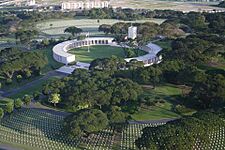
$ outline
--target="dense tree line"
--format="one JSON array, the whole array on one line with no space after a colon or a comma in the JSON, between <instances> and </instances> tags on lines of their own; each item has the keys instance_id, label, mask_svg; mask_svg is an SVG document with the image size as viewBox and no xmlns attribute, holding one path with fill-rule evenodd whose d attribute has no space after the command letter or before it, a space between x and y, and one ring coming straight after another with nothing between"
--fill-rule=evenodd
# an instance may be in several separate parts
<instances>
[{"instance_id":1,"label":"dense tree line","mask_svg":"<svg viewBox=\"0 0 225 150\"><path fill-rule=\"evenodd\" d=\"M24 77L24 78L28 78L32 75L39 75L41 70L47 63L47 58L42 53L34 52L24 52L15 48L7 48L0 51L0 74L5 80L10 79L10 81L13 77L17 77L20 75Z\"/></svg>"},{"instance_id":2,"label":"dense tree line","mask_svg":"<svg viewBox=\"0 0 225 150\"><path fill-rule=\"evenodd\" d=\"M166 125L155 127L147 127L143 129L143 133L141 137L135 141L138 148L145 148L153 150L162 150L167 149L171 150L173 149L180 150L191 149L195 149L196 143L197 141L200 145L200 147L204 147L206 148L210 146L210 140L211 142L210 136L216 132L219 132L221 128L224 128L225 126L224 118L219 114L208 112L199 112L190 117L185 117L181 119L170 122L169 121Z\"/></svg>"},{"instance_id":3,"label":"dense tree line","mask_svg":"<svg viewBox=\"0 0 225 150\"><path fill-rule=\"evenodd\" d=\"M180 27L180 25L172 23L166 21L160 25L155 23L150 22L140 23L135 23L131 25L133 25L138 27L138 41L143 42L145 41L146 42L155 37L158 35L163 35L169 38L174 38L179 37L185 34L185 33ZM127 35L128 29L128 28L131 24L129 23L119 22L111 26L111 25L104 24L99 26L99 31L103 31L104 33L109 34L110 33L116 35L114 36L119 36L119 38L123 37L123 35Z\"/></svg>"},{"instance_id":4,"label":"dense tree line","mask_svg":"<svg viewBox=\"0 0 225 150\"><path fill-rule=\"evenodd\" d=\"M101 106L113 106L111 105L120 106L125 105L125 104L136 100L141 91L141 89L139 85L135 83L128 79L116 78L112 78L107 72L103 72L99 71L89 72L85 70L80 70L78 69L71 75L59 81L54 81L51 83L46 85L43 90L44 94L59 93L63 99L60 103L66 107L70 108L71 110L76 111L83 108L93 108L91 107L102 109L104 108Z\"/></svg>"},{"instance_id":5,"label":"dense tree line","mask_svg":"<svg viewBox=\"0 0 225 150\"><path fill-rule=\"evenodd\" d=\"M201 108L205 109L212 108L220 108L220 107L225 105L225 76L224 76L220 74L215 74L217 75L207 75L205 80L203 80L200 82L194 85L187 99L189 104L192 103L192 107L193 106L196 108Z\"/></svg>"}]
</instances>

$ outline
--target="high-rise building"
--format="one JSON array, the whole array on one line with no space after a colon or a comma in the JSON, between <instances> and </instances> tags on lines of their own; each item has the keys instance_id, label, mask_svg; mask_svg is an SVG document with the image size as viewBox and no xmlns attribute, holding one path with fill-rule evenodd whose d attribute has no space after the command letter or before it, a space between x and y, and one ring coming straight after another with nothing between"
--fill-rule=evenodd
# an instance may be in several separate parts
<instances>
[{"instance_id":1,"label":"high-rise building","mask_svg":"<svg viewBox=\"0 0 225 150\"><path fill-rule=\"evenodd\" d=\"M70 1L64 2L61 4L62 10L77 10L81 9L81 10L85 9L100 8L108 8L109 6L110 0L73 0L75 1Z\"/></svg>"},{"instance_id":2,"label":"high-rise building","mask_svg":"<svg viewBox=\"0 0 225 150\"><path fill-rule=\"evenodd\" d=\"M131 39L135 39L137 36L137 27L133 26L130 26L128 29L128 38Z\"/></svg>"}]
</instances>

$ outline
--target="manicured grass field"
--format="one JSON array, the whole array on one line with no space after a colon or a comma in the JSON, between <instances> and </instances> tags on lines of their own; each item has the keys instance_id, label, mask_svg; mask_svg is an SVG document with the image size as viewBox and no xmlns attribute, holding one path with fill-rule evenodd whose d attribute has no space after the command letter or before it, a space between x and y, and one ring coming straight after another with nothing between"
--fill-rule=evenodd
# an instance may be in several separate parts
<instances>
[{"instance_id":1,"label":"manicured grass field","mask_svg":"<svg viewBox=\"0 0 225 150\"><path fill-rule=\"evenodd\" d=\"M170 84L166 84L157 87L154 89L144 88L144 92L143 96L150 96L154 99L156 97L161 97L159 98L165 101L165 103L158 106L153 106L147 109L145 108L141 108L140 111L132 115L132 118L135 120L157 120L167 118L176 118L181 116L179 115L172 110L173 107L176 102L176 98L174 98L182 93L182 89L174 85Z\"/></svg>"},{"instance_id":2,"label":"manicured grass field","mask_svg":"<svg viewBox=\"0 0 225 150\"><path fill-rule=\"evenodd\" d=\"M48 20L44 21L46 22L41 22L37 24L36 28L40 31L46 34L51 35L65 35L64 31L67 27L71 26L75 26L83 29L84 32L89 32L93 35L98 34L105 34L101 32L98 32L98 27L102 24L107 24L111 25L116 23L119 22L128 22L132 23L137 22L143 23L144 22L154 22L160 24L166 20L164 19L149 19L133 21L125 21L113 19L100 19L98 23L97 19L82 19L78 18L80 19L66 19Z\"/></svg>"},{"instance_id":3,"label":"manicured grass field","mask_svg":"<svg viewBox=\"0 0 225 150\"><path fill-rule=\"evenodd\" d=\"M166 39L164 40L163 40L155 42L153 42L161 47L161 48L166 49L171 49L171 46L172 40L168 40Z\"/></svg>"},{"instance_id":4,"label":"manicured grass field","mask_svg":"<svg viewBox=\"0 0 225 150\"><path fill-rule=\"evenodd\" d=\"M76 60L77 61L89 63L95 59L98 58L108 58L114 55L115 56L120 57L124 57L124 51L123 49L119 47L107 46L103 46L99 45L101 46L91 46L90 48L90 52L88 52L88 47L77 48L69 51L71 53L75 54Z\"/></svg>"}]
</instances>

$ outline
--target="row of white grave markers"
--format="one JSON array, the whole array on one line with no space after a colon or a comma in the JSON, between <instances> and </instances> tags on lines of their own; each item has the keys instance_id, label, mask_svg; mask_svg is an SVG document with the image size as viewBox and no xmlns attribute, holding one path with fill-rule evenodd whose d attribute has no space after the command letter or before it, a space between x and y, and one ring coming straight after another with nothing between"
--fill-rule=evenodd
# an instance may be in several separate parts
<instances>
[{"instance_id":1,"label":"row of white grave markers","mask_svg":"<svg viewBox=\"0 0 225 150\"><path fill-rule=\"evenodd\" d=\"M10 116L5 117L4 119L0 121L0 140L4 141L28 146L44 150L76 150L81 148L89 150L112 150L115 143L115 138L116 134L113 127L110 127L99 133L90 135L88 138L84 138L71 139L66 136L62 131L61 133L62 128L61 123L65 116L56 115L46 112L42 112L37 110L29 109L23 109L15 112ZM123 150L133 149L137 149L134 142L137 138L141 136L142 132L141 130L146 127L155 127L166 123L152 123L150 124L130 124L124 127L124 128L119 139L121 139L120 144L120 149ZM197 138L194 147L197 150L208 149L225 150L225 128L221 128L213 130L215 131L210 136L210 143L207 144L199 142ZM150 137L154 137L155 133L150 131L147 136ZM145 150L144 146L142 149Z\"/></svg>"}]
</instances>

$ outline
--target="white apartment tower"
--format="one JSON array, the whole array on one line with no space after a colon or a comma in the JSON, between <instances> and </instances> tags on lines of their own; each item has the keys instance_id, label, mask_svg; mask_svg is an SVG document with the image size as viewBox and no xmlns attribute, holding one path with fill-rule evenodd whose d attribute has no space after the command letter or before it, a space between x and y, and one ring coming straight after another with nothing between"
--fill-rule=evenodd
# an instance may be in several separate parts
<instances>
[{"instance_id":1,"label":"white apartment tower","mask_svg":"<svg viewBox=\"0 0 225 150\"><path fill-rule=\"evenodd\" d=\"M75 1L71 1L63 2L61 5L63 11L68 10L77 10L81 9L81 10L85 9L100 8L108 8L109 6L110 0L73 0Z\"/></svg>"},{"instance_id":2,"label":"white apartment tower","mask_svg":"<svg viewBox=\"0 0 225 150\"><path fill-rule=\"evenodd\" d=\"M137 27L133 26L130 26L128 29L128 38L131 39L135 39L137 36Z\"/></svg>"}]
</instances>

